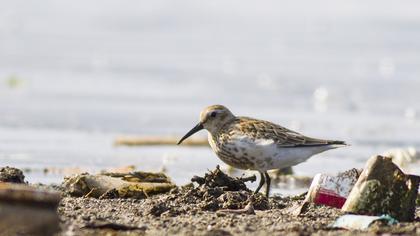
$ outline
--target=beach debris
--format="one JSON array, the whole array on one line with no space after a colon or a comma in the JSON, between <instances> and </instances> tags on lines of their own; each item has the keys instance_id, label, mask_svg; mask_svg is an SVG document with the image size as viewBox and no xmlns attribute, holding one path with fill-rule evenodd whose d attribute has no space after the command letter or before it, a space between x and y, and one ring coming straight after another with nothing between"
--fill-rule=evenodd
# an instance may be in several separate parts
<instances>
[{"instance_id":1,"label":"beach debris","mask_svg":"<svg viewBox=\"0 0 420 236\"><path fill-rule=\"evenodd\" d=\"M313 179L308 192L301 195L297 196L298 197L304 198L303 202L294 205L288 212L293 215L298 216L306 212L311 203L319 205L324 205L337 208L341 208L346 200L350 192L357 180L361 172L362 171L353 168L344 172L339 173L334 176L323 174L317 174Z\"/></svg>"},{"instance_id":2,"label":"beach debris","mask_svg":"<svg viewBox=\"0 0 420 236\"><path fill-rule=\"evenodd\" d=\"M245 182L250 181L255 181L256 177L254 176L239 178L229 176L220 170L218 165L216 169L207 172L204 177L194 176L191 181L196 183L187 186L174 188L167 194L158 198L154 198L155 204L150 209L146 210L149 214L158 217L165 215L175 216L180 214L184 214L193 210L210 211L215 212L222 209L240 210L237 213L251 212L252 209L257 210L266 210L270 208L268 199L262 194L255 194L245 186ZM250 202L252 196L252 206L247 206ZM219 214L224 214L222 210Z\"/></svg>"},{"instance_id":3,"label":"beach debris","mask_svg":"<svg viewBox=\"0 0 420 236\"><path fill-rule=\"evenodd\" d=\"M36 189L36 188L27 185L11 183L0 183L0 231L2 235L54 235L59 229L59 219L57 213L57 208L61 198L59 192Z\"/></svg>"},{"instance_id":4,"label":"beach debris","mask_svg":"<svg viewBox=\"0 0 420 236\"><path fill-rule=\"evenodd\" d=\"M0 168L0 182L21 183L25 183L24 179L25 177L20 169L15 168L6 166L7 167L4 167Z\"/></svg>"},{"instance_id":5,"label":"beach debris","mask_svg":"<svg viewBox=\"0 0 420 236\"><path fill-rule=\"evenodd\" d=\"M200 185L204 185L210 188L221 187L225 191L237 191L244 190L251 191L246 187L245 182L253 182L257 180L255 175L248 177L241 177L237 178L229 176L220 170L220 166L217 165L215 170L207 172L204 177L194 176L190 181L195 182Z\"/></svg>"},{"instance_id":6,"label":"beach debris","mask_svg":"<svg viewBox=\"0 0 420 236\"><path fill-rule=\"evenodd\" d=\"M380 222L386 225L390 226L398 223L398 221L389 215L373 216L357 215L353 215L347 214L349 215L344 215L339 217L331 226L333 228L341 228L351 230L365 230L369 228L372 224L376 222Z\"/></svg>"},{"instance_id":7,"label":"beach debris","mask_svg":"<svg viewBox=\"0 0 420 236\"><path fill-rule=\"evenodd\" d=\"M179 141L180 137L174 136L137 136L139 137L131 136L120 136L122 137L117 137L114 143L115 146L140 146L163 145L177 145L178 141ZM208 138L191 138L183 142L183 146L209 146L207 139Z\"/></svg>"},{"instance_id":8,"label":"beach debris","mask_svg":"<svg viewBox=\"0 0 420 236\"><path fill-rule=\"evenodd\" d=\"M405 174L393 163L391 158L377 155L370 158L367 162L364 169L355 185L349 195L341 211L357 214L370 215L379 216L377 215L388 214L396 219L400 221L412 221L415 216L416 201L420 179L419 176Z\"/></svg>"},{"instance_id":9,"label":"beach debris","mask_svg":"<svg viewBox=\"0 0 420 236\"><path fill-rule=\"evenodd\" d=\"M95 175L91 175L87 173L66 177L63 186L68 194L72 196L79 197L110 198L131 198L142 199L152 195L164 193L169 191L176 186L170 180L167 176L162 173L140 172L133 172L131 173L104 173Z\"/></svg>"},{"instance_id":10,"label":"beach debris","mask_svg":"<svg viewBox=\"0 0 420 236\"><path fill-rule=\"evenodd\" d=\"M382 153L381 156L383 156L390 157L395 164L400 168L404 170L408 170L408 165L417 161L420 161L420 154L414 147L410 147L408 148L397 148L388 150Z\"/></svg>"},{"instance_id":11,"label":"beach debris","mask_svg":"<svg viewBox=\"0 0 420 236\"><path fill-rule=\"evenodd\" d=\"M329 206L337 208L341 208L344 204L346 200L357 180L361 172L360 170L354 169L350 169L350 170L340 173L334 176L323 174L317 174L313 179L312 183L306 196L305 201Z\"/></svg>"},{"instance_id":12,"label":"beach debris","mask_svg":"<svg viewBox=\"0 0 420 236\"><path fill-rule=\"evenodd\" d=\"M211 210L226 209L244 209L248 203L252 198L253 207L256 209L268 209L268 199L264 197L260 194L253 196L253 192L246 187L245 182L252 182L256 181L256 176L254 175L247 177L231 177L221 171L218 165L215 170L207 172L204 177L193 176L192 181L199 184L198 188L194 189L200 194L204 194L205 200L203 203L203 209Z\"/></svg>"}]
</instances>

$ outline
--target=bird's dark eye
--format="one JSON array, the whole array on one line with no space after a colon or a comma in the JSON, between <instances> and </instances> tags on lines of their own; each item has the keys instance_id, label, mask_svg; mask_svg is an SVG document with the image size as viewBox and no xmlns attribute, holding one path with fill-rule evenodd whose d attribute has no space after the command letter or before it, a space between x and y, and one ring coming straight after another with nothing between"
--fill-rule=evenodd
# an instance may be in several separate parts
<instances>
[{"instance_id":1,"label":"bird's dark eye","mask_svg":"<svg viewBox=\"0 0 420 236\"><path fill-rule=\"evenodd\" d=\"M215 112L213 112L209 115L212 117L216 117L217 113Z\"/></svg>"}]
</instances>

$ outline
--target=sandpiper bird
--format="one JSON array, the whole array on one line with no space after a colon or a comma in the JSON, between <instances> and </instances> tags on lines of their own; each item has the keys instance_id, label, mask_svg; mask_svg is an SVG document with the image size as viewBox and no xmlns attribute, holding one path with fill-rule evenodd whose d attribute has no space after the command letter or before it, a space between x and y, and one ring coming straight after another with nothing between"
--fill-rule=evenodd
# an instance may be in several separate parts
<instances>
[{"instance_id":1,"label":"sandpiper bird","mask_svg":"<svg viewBox=\"0 0 420 236\"><path fill-rule=\"evenodd\" d=\"M227 164L236 168L255 170L260 173L261 179L255 193L258 193L262 186L266 183L266 195L268 198L270 187L270 178L267 171L273 169L278 169L293 166L305 161L314 155L330 149L346 146L345 141L327 140L311 138L273 123L267 121L244 117L239 117L232 114L230 110L221 105L213 105L206 108L201 112L199 123L180 139L179 144L198 131L205 129L208 131L208 140L211 147L218 157Z\"/></svg>"}]
</instances>

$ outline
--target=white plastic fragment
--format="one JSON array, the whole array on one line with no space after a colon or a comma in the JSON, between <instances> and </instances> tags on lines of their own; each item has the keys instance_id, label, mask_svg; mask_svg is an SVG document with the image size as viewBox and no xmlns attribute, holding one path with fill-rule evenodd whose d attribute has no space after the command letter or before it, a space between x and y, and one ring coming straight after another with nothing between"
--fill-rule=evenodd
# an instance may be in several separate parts
<instances>
[{"instance_id":1,"label":"white plastic fragment","mask_svg":"<svg viewBox=\"0 0 420 236\"><path fill-rule=\"evenodd\" d=\"M355 215L344 215L340 217L332 224L331 228L342 228L352 230L364 230L368 229L371 224L378 221L382 221L388 225L392 225L398 223L398 221L390 216L388 215L375 216Z\"/></svg>"}]
</instances>

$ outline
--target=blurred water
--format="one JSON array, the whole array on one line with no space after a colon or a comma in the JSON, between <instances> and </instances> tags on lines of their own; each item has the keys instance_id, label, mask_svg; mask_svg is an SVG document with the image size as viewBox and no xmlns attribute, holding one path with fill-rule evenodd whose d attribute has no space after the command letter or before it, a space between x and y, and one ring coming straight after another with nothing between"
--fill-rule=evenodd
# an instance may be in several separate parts
<instances>
[{"instance_id":1,"label":"blurred water","mask_svg":"<svg viewBox=\"0 0 420 236\"><path fill-rule=\"evenodd\" d=\"M209 149L177 147L118 148L111 145L118 134L154 135L183 134L197 122L199 111L205 106L218 103L226 105L236 114L267 119L315 137L347 140L353 146L324 153L295 168L298 174L312 175L318 172L333 173L353 167L361 167L369 156L396 147L420 146L419 94L420 84L420 2L410 0L404 4L392 1L354 1L350 2L320 1L255 2L249 1L84 1L58 2L52 1L2 1L0 12L0 164L38 170L27 174L29 182L61 182L62 174L44 175L41 170L46 167L78 167L91 171L134 164L141 170L158 170L164 166L177 183L186 183L193 174L201 174L220 162ZM418 173L419 169L414 166L413 171Z\"/></svg>"}]
</instances>

